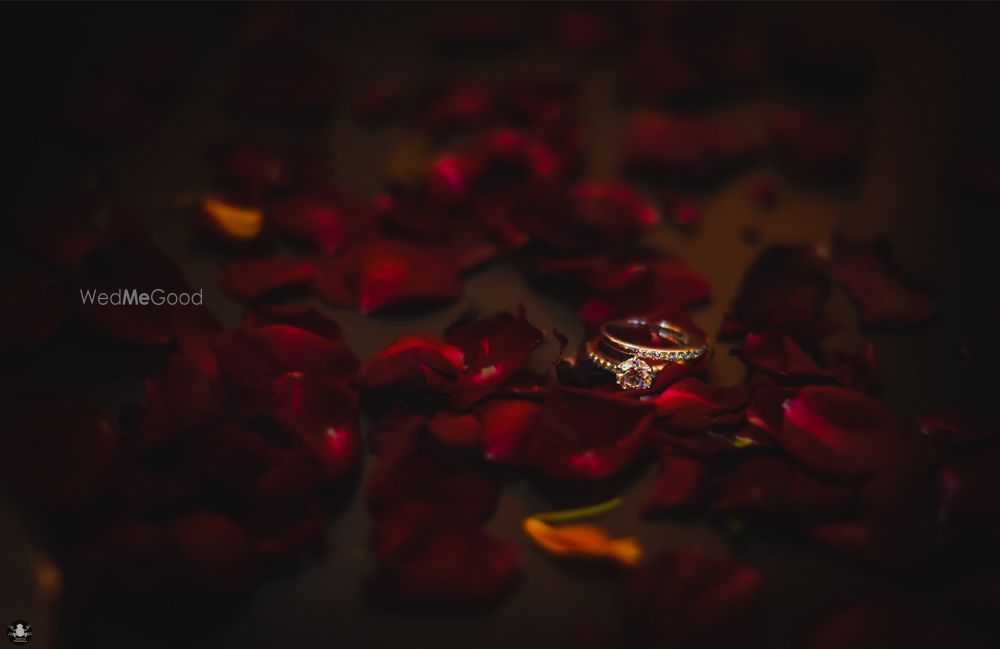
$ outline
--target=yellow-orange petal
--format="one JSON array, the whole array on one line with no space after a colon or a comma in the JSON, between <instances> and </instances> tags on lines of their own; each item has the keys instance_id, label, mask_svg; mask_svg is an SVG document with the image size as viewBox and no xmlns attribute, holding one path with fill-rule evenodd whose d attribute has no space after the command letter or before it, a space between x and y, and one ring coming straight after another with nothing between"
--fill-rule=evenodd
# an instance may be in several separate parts
<instances>
[{"instance_id":1,"label":"yellow-orange petal","mask_svg":"<svg viewBox=\"0 0 1000 649\"><path fill-rule=\"evenodd\" d=\"M555 556L590 558L612 560L625 567L635 566L642 559L642 548L634 537L613 539L600 527L593 525L572 525L555 528L536 517L529 517L524 520L523 528L525 533L542 549Z\"/></svg>"},{"instance_id":2,"label":"yellow-orange petal","mask_svg":"<svg viewBox=\"0 0 1000 649\"><path fill-rule=\"evenodd\" d=\"M206 197L202 203L202 209L212 223L224 236L241 241L248 241L258 237L263 227L263 215L260 210L232 205L216 198Z\"/></svg>"}]
</instances>

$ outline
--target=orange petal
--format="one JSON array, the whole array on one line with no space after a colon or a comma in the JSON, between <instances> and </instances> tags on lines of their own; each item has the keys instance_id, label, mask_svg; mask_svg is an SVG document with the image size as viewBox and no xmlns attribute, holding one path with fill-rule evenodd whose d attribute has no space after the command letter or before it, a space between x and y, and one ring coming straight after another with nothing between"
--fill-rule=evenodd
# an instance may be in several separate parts
<instances>
[{"instance_id":1,"label":"orange petal","mask_svg":"<svg viewBox=\"0 0 1000 649\"><path fill-rule=\"evenodd\" d=\"M542 549L555 556L561 556L608 559L616 562L625 567L635 566L641 559L642 550L637 540L633 537L612 540L602 528L592 525L572 525L560 527L551 526L536 517L529 517L524 520L523 530Z\"/></svg>"},{"instance_id":2,"label":"orange petal","mask_svg":"<svg viewBox=\"0 0 1000 649\"><path fill-rule=\"evenodd\" d=\"M260 210L232 205L212 197L206 197L202 203L202 209L212 223L224 236L241 241L248 241L257 237L261 232L263 225L263 215Z\"/></svg>"}]
</instances>

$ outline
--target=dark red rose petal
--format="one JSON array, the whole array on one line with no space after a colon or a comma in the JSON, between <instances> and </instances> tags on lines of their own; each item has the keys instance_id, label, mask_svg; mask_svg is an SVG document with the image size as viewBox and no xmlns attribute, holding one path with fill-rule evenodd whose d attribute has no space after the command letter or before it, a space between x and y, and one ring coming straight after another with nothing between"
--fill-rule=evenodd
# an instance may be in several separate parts
<instances>
[{"instance_id":1,"label":"dark red rose petal","mask_svg":"<svg viewBox=\"0 0 1000 649\"><path fill-rule=\"evenodd\" d=\"M463 350L466 369L462 382L463 386L472 389L482 389L500 385L524 365L543 337L543 333L528 322L522 308L516 316L509 313L501 313L483 320L455 323L444 333L444 341Z\"/></svg>"},{"instance_id":2,"label":"dark red rose petal","mask_svg":"<svg viewBox=\"0 0 1000 649\"><path fill-rule=\"evenodd\" d=\"M643 201L633 190L622 184L597 181L590 181L577 184L572 188L570 208L573 222L587 230L607 236L614 240L631 237L653 226L660 220L660 216L653 206Z\"/></svg>"},{"instance_id":3,"label":"dark red rose petal","mask_svg":"<svg viewBox=\"0 0 1000 649\"><path fill-rule=\"evenodd\" d=\"M771 135L776 155L789 173L806 178L827 178L848 175L856 170L863 152L864 136L862 127L855 121L828 116L796 106L786 106L776 113L771 119Z\"/></svg>"},{"instance_id":4,"label":"dark red rose petal","mask_svg":"<svg viewBox=\"0 0 1000 649\"><path fill-rule=\"evenodd\" d=\"M703 183L716 180L737 163L751 156L753 152L753 145L747 140L717 124L712 124L699 119L678 117L654 112L640 112L631 116L625 138L625 153L626 165L635 172L654 172L660 175L666 174L682 180Z\"/></svg>"},{"instance_id":5,"label":"dark red rose petal","mask_svg":"<svg viewBox=\"0 0 1000 649\"><path fill-rule=\"evenodd\" d=\"M933 442L945 448L961 447L992 439L997 435L997 430L984 419L963 410L957 411L923 415L916 417L915 421L921 433Z\"/></svg>"},{"instance_id":6,"label":"dark red rose petal","mask_svg":"<svg viewBox=\"0 0 1000 649\"><path fill-rule=\"evenodd\" d=\"M4 457L17 458L0 477L7 488L36 506L45 509L70 511L96 496L108 481L117 450L116 434L111 424L100 412L88 407L44 401L30 396L14 398L16 393L10 391L5 397L8 420L5 431L0 437L0 448Z\"/></svg>"},{"instance_id":7,"label":"dark red rose petal","mask_svg":"<svg viewBox=\"0 0 1000 649\"><path fill-rule=\"evenodd\" d=\"M630 636L641 639L642 646L684 649L733 649L757 646L759 577L757 572L730 559L706 556L700 549L684 548L661 553L635 572L625 591L623 603L623 630Z\"/></svg>"},{"instance_id":8,"label":"dark red rose petal","mask_svg":"<svg viewBox=\"0 0 1000 649\"><path fill-rule=\"evenodd\" d=\"M694 434L676 434L659 432L654 436L654 441L699 457L706 458L721 454L741 452L746 449L768 448L775 445L773 439L762 430L752 425L748 424L739 428L722 431L710 431Z\"/></svg>"},{"instance_id":9,"label":"dark red rose petal","mask_svg":"<svg viewBox=\"0 0 1000 649\"><path fill-rule=\"evenodd\" d=\"M705 91L706 81L701 72L684 60L674 51L658 39L647 39L640 42L626 64L623 83L626 95L631 99L648 104L657 104L665 100L690 98L700 95Z\"/></svg>"},{"instance_id":10,"label":"dark red rose petal","mask_svg":"<svg viewBox=\"0 0 1000 649\"><path fill-rule=\"evenodd\" d=\"M298 551L322 535L329 520L329 514L315 498L296 498L285 500L277 504L270 503L261 505L250 512L244 519L257 551L264 555L286 555Z\"/></svg>"},{"instance_id":11,"label":"dark red rose petal","mask_svg":"<svg viewBox=\"0 0 1000 649\"><path fill-rule=\"evenodd\" d=\"M702 504L704 498L707 473L706 468L701 460L666 449L660 456L661 471L652 491L647 497L642 506L642 515L645 517L665 513Z\"/></svg>"},{"instance_id":12,"label":"dark red rose petal","mask_svg":"<svg viewBox=\"0 0 1000 649\"><path fill-rule=\"evenodd\" d=\"M119 207L109 203L98 196L87 196L82 199L74 199L49 213L38 215L20 224L19 229L29 244L47 259L64 268L77 269L93 253L118 244L127 238L138 233L140 229L138 222Z\"/></svg>"},{"instance_id":13,"label":"dark red rose petal","mask_svg":"<svg viewBox=\"0 0 1000 649\"><path fill-rule=\"evenodd\" d=\"M849 354L835 349L835 354L837 361L836 365L831 369L832 376L844 386L860 390L865 390L871 385L878 367L878 358L875 346L869 342L860 352Z\"/></svg>"},{"instance_id":14,"label":"dark red rose petal","mask_svg":"<svg viewBox=\"0 0 1000 649\"><path fill-rule=\"evenodd\" d=\"M310 449L323 465L329 477L333 479L343 477L357 465L361 447L357 407L357 395L344 381L335 378L299 372L289 372L274 381L271 405L275 416L305 447Z\"/></svg>"},{"instance_id":15,"label":"dark red rose petal","mask_svg":"<svg viewBox=\"0 0 1000 649\"><path fill-rule=\"evenodd\" d=\"M293 196L272 204L266 210L267 223L279 233L297 242L309 245L325 254L331 254L377 237L379 233L375 208L359 198L337 190L325 189Z\"/></svg>"},{"instance_id":16,"label":"dark red rose petal","mask_svg":"<svg viewBox=\"0 0 1000 649\"><path fill-rule=\"evenodd\" d=\"M130 606L163 592L166 588L173 557L173 544L166 525L162 523L139 521L123 521L118 523L81 552L79 563L87 579L86 588L115 603Z\"/></svg>"},{"instance_id":17,"label":"dark red rose petal","mask_svg":"<svg viewBox=\"0 0 1000 649\"><path fill-rule=\"evenodd\" d=\"M510 543L495 537L476 525L468 522L443 523L431 517L429 522L414 521L407 508L393 513L380 521L380 537L393 536L395 541L390 545L380 543L378 574L367 584L369 594L380 603L400 605L467 607L480 605L492 601L512 585L519 571L520 563L518 553Z\"/></svg>"},{"instance_id":18,"label":"dark red rose petal","mask_svg":"<svg viewBox=\"0 0 1000 649\"><path fill-rule=\"evenodd\" d=\"M915 649L956 649L969 646L955 623L937 609L905 600L890 600L883 598L868 597L852 601L824 615L801 646L807 649L884 649L905 647Z\"/></svg>"},{"instance_id":19,"label":"dark red rose petal","mask_svg":"<svg viewBox=\"0 0 1000 649\"><path fill-rule=\"evenodd\" d=\"M198 512L183 516L172 521L169 527L169 533L177 551L179 564L173 577L182 596L210 600L238 595L246 590L253 576L254 549L248 536L242 527L226 517L208 512Z\"/></svg>"},{"instance_id":20,"label":"dark red rose petal","mask_svg":"<svg viewBox=\"0 0 1000 649\"><path fill-rule=\"evenodd\" d=\"M938 510L940 519L944 521L954 521L970 525L985 525L987 530L1000 531L1000 506L995 495L1000 487L1000 478L996 469L1000 456L1000 447L995 445L983 450L972 449L939 469L936 478L940 504Z\"/></svg>"},{"instance_id":21,"label":"dark red rose petal","mask_svg":"<svg viewBox=\"0 0 1000 649\"><path fill-rule=\"evenodd\" d=\"M256 485L257 493L262 502L277 504L285 503L289 500L299 500L310 497L329 479L323 468L311 452L300 450L289 451L282 449L277 453L272 449L269 467L260 475Z\"/></svg>"},{"instance_id":22,"label":"dark red rose petal","mask_svg":"<svg viewBox=\"0 0 1000 649\"><path fill-rule=\"evenodd\" d=\"M720 334L727 337L741 337L748 333L778 332L787 334L800 341L814 341L824 336L828 330L821 320L822 311L831 290L825 263L812 246L779 246L770 247L759 255L743 277L737 296L730 307Z\"/></svg>"},{"instance_id":23,"label":"dark red rose petal","mask_svg":"<svg viewBox=\"0 0 1000 649\"><path fill-rule=\"evenodd\" d=\"M345 379L353 377L358 365L358 359L343 341L332 341L299 328L287 325L273 325L254 329L244 329L224 332L216 337L213 342L222 372L232 384L259 395L269 393L270 381L289 372L299 372Z\"/></svg>"},{"instance_id":24,"label":"dark red rose petal","mask_svg":"<svg viewBox=\"0 0 1000 649\"><path fill-rule=\"evenodd\" d=\"M733 470L713 476L711 491L712 507L720 511L731 512L778 514L816 515L842 510L853 502L857 490L853 483L821 478L785 459L760 457L743 459Z\"/></svg>"},{"instance_id":25,"label":"dark red rose petal","mask_svg":"<svg viewBox=\"0 0 1000 649\"><path fill-rule=\"evenodd\" d=\"M140 238L132 238L92 255L77 277L78 288L82 291L113 292L126 289L150 293L151 300L157 297L151 293L159 289L164 300L168 292L191 292L190 287L174 261L148 241ZM172 308L151 303L147 305L102 305L96 301L96 292L93 301L81 302L78 313L83 320L100 332L122 342L138 345L163 345L174 339ZM197 310L197 306L191 305L174 308Z\"/></svg>"},{"instance_id":26,"label":"dark red rose petal","mask_svg":"<svg viewBox=\"0 0 1000 649\"><path fill-rule=\"evenodd\" d=\"M456 87L448 90L432 100L419 119L421 126L431 131L438 132L470 128L483 124L495 109L493 95L485 88L472 85Z\"/></svg>"},{"instance_id":27,"label":"dark red rose petal","mask_svg":"<svg viewBox=\"0 0 1000 649\"><path fill-rule=\"evenodd\" d=\"M222 487L229 492L246 497L253 495L260 475L269 465L271 458L267 444L259 434L235 422L226 422L200 430L188 442L183 466L190 473L214 487Z\"/></svg>"},{"instance_id":28,"label":"dark red rose petal","mask_svg":"<svg viewBox=\"0 0 1000 649\"><path fill-rule=\"evenodd\" d=\"M782 378L794 381L808 381L819 382L828 381L833 378L829 372L818 365L790 336L776 333L759 334L748 333L742 348L732 349L731 354L738 357L750 368L763 371Z\"/></svg>"},{"instance_id":29,"label":"dark red rose petal","mask_svg":"<svg viewBox=\"0 0 1000 649\"><path fill-rule=\"evenodd\" d=\"M464 414L439 411L428 421L428 430L434 437L444 445L459 448L475 448L480 446L483 426L476 416L468 413Z\"/></svg>"},{"instance_id":30,"label":"dark red rose petal","mask_svg":"<svg viewBox=\"0 0 1000 649\"><path fill-rule=\"evenodd\" d=\"M616 395L575 388L553 387L547 392L544 403L535 420L525 460L528 466L547 476L574 479L594 479L614 475L629 466L636 457L645 440L646 434L655 413L653 405L639 402Z\"/></svg>"},{"instance_id":31,"label":"dark red rose petal","mask_svg":"<svg viewBox=\"0 0 1000 649\"><path fill-rule=\"evenodd\" d=\"M253 139L233 139L219 144L213 148L209 155L219 179L236 189L252 192L260 192L266 190L287 190L318 185L327 179L330 173L328 156L323 150L308 147Z\"/></svg>"},{"instance_id":32,"label":"dark red rose petal","mask_svg":"<svg viewBox=\"0 0 1000 649\"><path fill-rule=\"evenodd\" d=\"M783 425L773 432L780 444L803 463L816 469L834 474L865 474L894 466L905 459L905 441L894 415L880 403L862 393L844 388L829 386L807 386L785 400L782 406L785 414Z\"/></svg>"},{"instance_id":33,"label":"dark red rose petal","mask_svg":"<svg viewBox=\"0 0 1000 649\"><path fill-rule=\"evenodd\" d=\"M280 324L293 326L315 334L332 341L339 341L344 339L340 324L328 318L312 306L280 305L258 305L247 310L244 316L243 326L249 328L257 328Z\"/></svg>"},{"instance_id":34,"label":"dark red rose petal","mask_svg":"<svg viewBox=\"0 0 1000 649\"><path fill-rule=\"evenodd\" d=\"M482 426L482 441L485 458L490 461L515 466L522 466L528 446L531 442L531 435L535 419L541 406L533 401L509 400L498 400L485 405L480 415Z\"/></svg>"},{"instance_id":35,"label":"dark red rose petal","mask_svg":"<svg viewBox=\"0 0 1000 649\"><path fill-rule=\"evenodd\" d=\"M378 241L357 246L343 255L321 264L314 283L315 290L323 298L336 305L358 307L364 313L373 313L417 304L454 302L462 297L462 287L457 268L434 247L397 241Z\"/></svg>"},{"instance_id":36,"label":"dark red rose petal","mask_svg":"<svg viewBox=\"0 0 1000 649\"><path fill-rule=\"evenodd\" d=\"M736 386L729 388L712 386L694 378L687 378L676 382L655 398L658 415L669 430L681 432L703 432L714 426L729 426L739 424L743 419L749 396L744 386Z\"/></svg>"},{"instance_id":37,"label":"dark red rose petal","mask_svg":"<svg viewBox=\"0 0 1000 649\"><path fill-rule=\"evenodd\" d=\"M499 493L499 485L489 477L475 464L458 459L428 456L409 445L396 445L389 448L375 467L366 485L364 498L367 507L376 516L386 515L398 507L420 506L443 511L452 519L459 519L478 524L493 512Z\"/></svg>"},{"instance_id":38,"label":"dark red rose petal","mask_svg":"<svg viewBox=\"0 0 1000 649\"><path fill-rule=\"evenodd\" d=\"M310 259L303 259L271 257L241 261L229 265L223 272L221 279L222 287L228 292L238 298L248 300L259 298L273 291L297 285L306 285L316 275L317 261Z\"/></svg>"},{"instance_id":39,"label":"dark red rose petal","mask_svg":"<svg viewBox=\"0 0 1000 649\"><path fill-rule=\"evenodd\" d=\"M838 245L831 265L834 278L843 285L859 306L862 325L869 327L905 327L925 323L939 311L937 301L913 283L893 261L886 243L882 242L869 245Z\"/></svg>"},{"instance_id":40,"label":"dark red rose petal","mask_svg":"<svg viewBox=\"0 0 1000 649\"><path fill-rule=\"evenodd\" d=\"M417 395L427 392L446 392L454 389L465 369L464 351L425 334L400 338L364 363L358 374L359 385L364 389L372 391L386 390L407 395Z\"/></svg>"}]
</instances>

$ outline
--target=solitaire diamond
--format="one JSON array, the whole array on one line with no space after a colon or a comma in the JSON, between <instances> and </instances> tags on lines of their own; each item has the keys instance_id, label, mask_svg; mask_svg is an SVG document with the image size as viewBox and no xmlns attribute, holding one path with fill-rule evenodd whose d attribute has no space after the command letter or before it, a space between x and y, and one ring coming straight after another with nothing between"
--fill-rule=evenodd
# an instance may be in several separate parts
<instances>
[{"instance_id":1,"label":"solitaire diamond","mask_svg":"<svg viewBox=\"0 0 1000 649\"><path fill-rule=\"evenodd\" d=\"M641 389L649 389L652 385L655 374L650 365L643 360L637 357L633 357L617 365L615 372L618 386L624 389L630 390Z\"/></svg>"}]
</instances>

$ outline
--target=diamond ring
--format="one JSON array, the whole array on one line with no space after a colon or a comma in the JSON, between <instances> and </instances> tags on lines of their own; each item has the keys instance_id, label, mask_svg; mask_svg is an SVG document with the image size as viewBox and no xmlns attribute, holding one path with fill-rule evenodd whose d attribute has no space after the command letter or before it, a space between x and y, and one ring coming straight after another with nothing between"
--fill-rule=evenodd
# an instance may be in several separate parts
<instances>
[{"instance_id":1,"label":"diamond ring","mask_svg":"<svg viewBox=\"0 0 1000 649\"><path fill-rule=\"evenodd\" d=\"M669 363L684 364L703 357L708 352L708 346L702 335L684 329L666 320L646 320L639 317L605 322L594 340L589 341L586 346L586 356L596 367L614 374L619 387L624 390L644 390L651 388L658 373Z\"/></svg>"}]
</instances>

